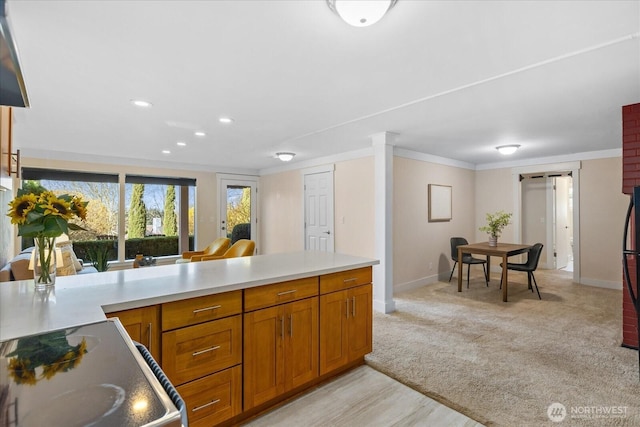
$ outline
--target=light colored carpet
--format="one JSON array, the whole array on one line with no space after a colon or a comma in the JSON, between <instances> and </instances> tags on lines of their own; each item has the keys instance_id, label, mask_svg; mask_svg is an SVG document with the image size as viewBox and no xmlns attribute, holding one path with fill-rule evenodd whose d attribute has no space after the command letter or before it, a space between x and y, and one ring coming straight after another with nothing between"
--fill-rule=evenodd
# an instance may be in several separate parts
<instances>
[{"instance_id":1,"label":"light colored carpet","mask_svg":"<svg viewBox=\"0 0 640 427\"><path fill-rule=\"evenodd\" d=\"M488 426L592 425L640 426L640 386L637 351L621 347L621 317L622 291L572 284L569 273L539 270L536 274L543 301L526 288L526 273L510 273L509 302L503 303L496 275L487 289L480 276L473 278L469 288L458 294L456 283L441 282L395 296L397 311L389 315L376 313L374 317L374 351L365 358L370 366L444 404ZM547 414L548 407L555 402L563 404L567 414L562 423L552 423Z\"/></svg>"}]
</instances>

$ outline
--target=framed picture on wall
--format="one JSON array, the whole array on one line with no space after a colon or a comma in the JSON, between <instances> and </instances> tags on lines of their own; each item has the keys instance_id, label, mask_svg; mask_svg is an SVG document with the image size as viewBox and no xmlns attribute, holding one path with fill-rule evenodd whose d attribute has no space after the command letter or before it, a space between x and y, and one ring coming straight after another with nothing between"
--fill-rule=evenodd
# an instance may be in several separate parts
<instances>
[{"instance_id":1,"label":"framed picture on wall","mask_svg":"<svg viewBox=\"0 0 640 427\"><path fill-rule=\"evenodd\" d=\"M435 222L450 221L452 217L452 186L432 184L428 184L428 222Z\"/></svg>"}]
</instances>

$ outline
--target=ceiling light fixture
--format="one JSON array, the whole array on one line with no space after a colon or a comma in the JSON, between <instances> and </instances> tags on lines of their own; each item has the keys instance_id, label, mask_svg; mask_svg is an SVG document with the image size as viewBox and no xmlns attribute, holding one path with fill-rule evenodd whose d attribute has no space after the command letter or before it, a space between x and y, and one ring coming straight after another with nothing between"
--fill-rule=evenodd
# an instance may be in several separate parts
<instances>
[{"instance_id":1,"label":"ceiling light fixture","mask_svg":"<svg viewBox=\"0 0 640 427\"><path fill-rule=\"evenodd\" d=\"M171 151L169 150L162 150L162 153L165 154L171 154Z\"/></svg>"},{"instance_id":2,"label":"ceiling light fixture","mask_svg":"<svg viewBox=\"0 0 640 427\"><path fill-rule=\"evenodd\" d=\"M509 145L504 145L496 147L496 148L501 154L506 155L510 155L516 152L520 145L516 144L513 144Z\"/></svg>"},{"instance_id":3,"label":"ceiling light fixture","mask_svg":"<svg viewBox=\"0 0 640 427\"><path fill-rule=\"evenodd\" d=\"M175 144L182 147L183 147L187 145L185 142L180 141Z\"/></svg>"},{"instance_id":4,"label":"ceiling light fixture","mask_svg":"<svg viewBox=\"0 0 640 427\"><path fill-rule=\"evenodd\" d=\"M144 100L140 100L132 99L131 102L134 105L138 107L145 108L151 107L152 105L153 104L149 102Z\"/></svg>"},{"instance_id":5,"label":"ceiling light fixture","mask_svg":"<svg viewBox=\"0 0 640 427\"><path fill-rule=\"evenodd\" d=\"M280 159L281 161L286 162L291 161L295 155L295 153L287 152L278 152L277 154L276 152L276 157Z\"/></svg>"},{"instance_id":6,"label":"ceiling light fixture","mask_svg":"<svg viewBox=\"0 0 640 427\"><path fill-rule=\"evenodd\" d=\"M234 121L233 119L229 117L224 117L224 116L219 118L219 122L225 124L229 124L233 122Z\"/></svg>"},{"instance_id":7,"label":"ceiling light fixture","mask_svg":"<svg viewBox=\"0 0 640 427\"><path fill-rule=\"evenodd\" d=\"M344 21L350 25L358 27L364 27L372 25L377 22L396 4L397 0L326 0L330 9L341 17Z\"/></svg>"},{"instance_id":8,"label":"ceiling light fixture","mask_svg":"<svg viewBox=\"0 0 640 427\"><path fill-rule=\"evenodd\" d=\"M194 132L194 135L199 137L203 137L206 136L206 133L202 131L198 131Z\"/></svg>"}]
</instances>

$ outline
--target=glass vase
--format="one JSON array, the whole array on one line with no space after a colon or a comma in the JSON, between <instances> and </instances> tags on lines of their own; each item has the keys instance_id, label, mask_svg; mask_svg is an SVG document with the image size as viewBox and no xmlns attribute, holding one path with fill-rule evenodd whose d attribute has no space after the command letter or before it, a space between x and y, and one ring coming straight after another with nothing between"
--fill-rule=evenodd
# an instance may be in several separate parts
<instances>
[{"instance_id":1,"label":"glass vase","mask_svg":"<svg viewBox=\"0 0 640 427\"><path fill-rule=\"evenodd\" d=\"M34 239L35 246L33 259L34 281L36 290L42 290L55 285L56 275L56 264L55 237L45 237L39 236Z\"/></svg>"}]
</instances>

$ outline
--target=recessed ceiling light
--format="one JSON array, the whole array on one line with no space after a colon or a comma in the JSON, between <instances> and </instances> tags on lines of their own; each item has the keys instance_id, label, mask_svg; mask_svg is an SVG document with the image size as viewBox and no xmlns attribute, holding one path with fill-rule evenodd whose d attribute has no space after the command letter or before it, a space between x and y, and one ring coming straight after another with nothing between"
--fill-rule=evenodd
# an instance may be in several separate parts
<instances>
[{"instance_id":1,"label":"recessed ceiling light","mask_svg":"<svg viewBox=\"0 0 640 427\"><path fill-rule=\"evenodd\" d=\"M206 133L202 131L198 131L194 132L194 135L199 137L203 137L206 136Z\"/></svg>"},{"instance_id":2,"label":"recessed ceiling light","mask_svg":"<svg viewBox=\"0 0 640 427\"><path fill-rule=\"evenodd\" d=\"M147 108L152 106L152 103L149 102L144 100L140 100L132 99L131 102L134 105L138 107Z\"/></svg>"},{"instance_id":3,"label":"recessed ceiling light","mask_svg":"<svg viewBox=\"0 0 640 427\"><path fill-rule=\"evenodd\" d=\"M187 145L185 142L179 141L175 144L182 147L183 147Z\"/></svg>"},{"instance_id":4,"label":"recessed ceiling light","mask_svg":"<svg viewBox=\"0 0 640 427\"><path fill-rule=\"evenodd\" d=\"M162 150L162 153L165 154L171 154L171 151L169 150Z\"/></svg>"},{"instance_id":5,"label":"recessed ceiling light","mask_svg":"<svg viewBox=\"0 0 640 427\"><path fill-rule=\"evenodd\" d=\"M510 145L504 145L496 147L496 148L501 154L505 155L509 155L515 153L520 146L521 145L516 144L512 144Z\"/></svg>"},{"instance_id":6,"label":"recessed ceiling light","mask_svg":"<svg viewBox=\"0 0 640 427\"><path fill-rule=\"evenodd\" d=\"M221 117L220 116L219 121L220 123L229 124L233 122L234 121L233 119L229 117L223 117L225 116Z\"/></svg>"}]
</instances>

